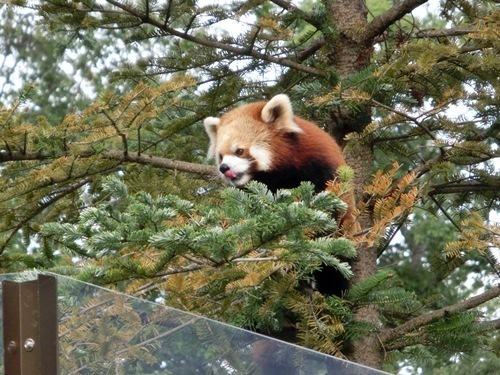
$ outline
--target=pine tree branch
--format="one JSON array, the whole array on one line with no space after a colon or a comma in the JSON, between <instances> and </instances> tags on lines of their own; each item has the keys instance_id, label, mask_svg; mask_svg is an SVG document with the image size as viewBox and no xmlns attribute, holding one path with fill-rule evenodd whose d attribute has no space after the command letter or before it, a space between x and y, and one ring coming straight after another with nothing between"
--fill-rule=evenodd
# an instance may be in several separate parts
<instances>
[{"instance_id":1,"label":"pine tree branch","mask_svg":"<svg viewBox=\"0 0 500 375\"><path fill-rule=\"evenodd\" d=\"M207 264L203 265L191 265L180 269L166 270L168 271L159 272L153 275L153 277L162 277L183 273L189 273L195 271L200 270L211 267L211 265Z\"/></svg>"},{"instance_id":2,"label":"pine tree branch","mask_svg":"<svg viewBox=\"0 0 500 375\"><path fill-rule=\"evenodd\" d=\"M435 64L455 59L457 56L473 52L482 51L487 49L491 49L492 47L491 43L485 43L484 45L476 46L466 46L462 47L453 55L451 57L447 55L445 56L441 56L436 59ZM410 65L405 68L407 69L402 70L398 77L399 78L412 75L416 70L416 66Z\"/></svg>"},{"instance_id":3,"label":"pine tree branch","mask_svg":"<svg viewBox=\"0 0 500 375\"><path fill-rule=\"evenodd\" d=\"M424 175L431 170L433 166L439 163L444 161L446 158L447 154L441 154L429 160L421 160L422 164L419 165L415 168L410 171L415 174L418 178Z\"/></svg>"},{"instance_id":4,"label":"pine tree branch","mask_svg":"<svg viewBox=\"0 0 500 375\"><path fill-rule=\"evenodd\" d=\"M312 55L317 51L325 44L325 40L322 38L320 38L313 41L306 47L300 51L298 51L295 58L297 62L301 62L303 61Z\"/></svg>"},{"instance_id":5,"label":"pine tree branch","mask_svg":"<svg viewBox=\"0 0 500 375\"><path fill-rule=\"evenodd\" d=\"M421 331L409 337L403 337L399 340L394 341L384 346L384 350L387 352L404 349L404 348L416 345L420 345L429 346L429 341L425 331ZM489 321L483 321L475 324L479 332L490 332L494 330L500 330L500 319Z\"/></svg>"},{"instance_id":6,"label":"pine tree branch","mask_svg":"<svg viewBox=\"0 0 500 375\"><path fill-rule=\"evenodd\" d=\"M299 63L288 58L277 57L261 53L255 50L250 50L247 48L242 48L223 43L216 40L212 40L192 35L184 31L180 31L154 18L148 17L137 9L128 4L124 4L114 0L105 0L109 3L121 9L129 14L142 20L143 23L147 23L168 34L194 43L203 46L221 50L233 53L239 56L247 56L294 69L319 77L323 77L326 75L322 71Z\"/></svg>"},{"instance_id":7,"label":"pine tree branch","mask_svg":"<svg viewBox=\"0 0 500 375\"><path fill-rule=\"evenodd\" d=\"M500 180L495 184L490 184L474 181L460 181L456 182L436 185L431 186L431 190L428 192L428 195L449 194L468 192L493 191L499 191L500 187Z\"/></svg>"},{"instance_id":8,"label":"pine tree branch","mask_svg":"<svg viewBox=\"0 0 500 375\"><path fill-rule=\"evenodd\" d=\"M162 333L160 333L153 337L145 340L139 343L115 352L115 355L118 357L134 348L140 348L145 346L151 343L156 342L160 339L173 334L187 327L191 327L198 321L202 319L201 317L195 317L190 320L186 322L172 328ZM143 329L143 327L140 328Z\"/></svg>"},{"instance_id":9,"label":"pine tree branch","mask_svg":"<svg viewBox=\"0 0 500 375\"><path fill-rule=\"evenodd\" d=\"M129 152L125 155L121 150L111 150L110 151L106 151L101 154L102 158L127 162L132 162L140 164L150 165L158 168L183 172L192 173L204 176L215 176L216 172L214 166L207 165L188 162L178 160L159 157L144 154L144 153L139 154L135 152Z\"/></svg>"},{"instance_id":10,"label":"pine tree branch","mask_svg":"<svg viewBox=\"0 0 500 375\"><path fill-rule=\"evenodd\" d=\"M162 169L173 170L182 172L193 173L204 176L215 176L216 172L214 166L206 165L153 156L142 153L132 152L125 152L121 150L109 150L98 154L91 151L85 151L76 155L76 157L84 158L97 155L105 159L149 165ZM12 161L47 160L56 158L39 152L21 152L12 151L8 152L0 152L0 164Z\"/></svg>"},{"instance_id":11,"label":"pine tree branch","mask_svg":"<svg viewBox=\"0 0 500 375\"><path fill-rule=\"evenodd\" d=\"M490 127L483 129L478 129L478 133L473 136L465 138L469 141L482 141L491 137L491 139L492 137L495 141L500 142L500 119L499 119L493 123Z\"/></svg>"},{"instance_id":12,"label":"pine tree branch","mask_svg":"<svg viewBox=\"0 0 500 375\"><path fill-rule=\"evenodd\" d=\"M376 17L368 24L364 37L365 40L371 40L380 35L384 33L389 27L421 5L427 3L429 0L403 0L405 1L398 2L392 7L388 10L380 15Z\"/></svg>"},{"instance_id":13,"label":"pine tree branch","mask_svg":"<svg viewBox=\"0 0 500 375\"><path fill-rule=\"evenodd\" d=\"M495 330L500 330L500 318L490 321L481 322L480 325L484 325L487 328Z\"/></svg>"},{"instance_id":14,"label":"pine tree branch","mask_svg":"<svg viewBox=\"0 0 500 375\"><path fill-rule=\"evenodd\" d=\"M166 331L161 333L159 333L155 336L133 345L127 346L123 349L115 351L113 354L117 357L123 356L123 354L135 349L136 348L142 348L161 339L170 335L174 334L180 330L185 328L191 326L202 318L195 317L190 320ZM84 371L83 370L88 369L89 364L85 364L70 373L67 375L78 374ZM142 326L138 333L145 327ZM72 331L76 330L72 327Z\"/></svg>"},{"instance_id":15,"label":"pine tree branch","mask_svg":"<svg viewBox=\"0 0 500 375\"><path fill-rule=\"evenodd\" d=\"M473 28L465 27L456 27L458 28L440 30L438 29L426 29L418 31L414 35L415 38L430 38L449 37L460 36L469 34L474 32Z\"/></svg>"},{"instance_id":16,"label":"pine tree branch","mask_svg":"<svg viewBox=\"0 0 500 375\"><path fill-rule=\"evenodd\" d=\"M388 345L393 341L400 339L405 335L410 333L441 318L467 311L487 302L499 296L500 296L500 288L498 286L488 290L483 293L452 305L418 316L395 328L383 330L379 335L380 342L384 345Z\"/></svg>"},{"instance_id":17,"label":"pine tree branch","mask_svg":"<svg viewBox=\"0 0 500 375\"><path fill-rule=\"evenodd\" d=\"M5 250L10 242L17 233L22 228L34 218L44 211L48 207L55 203L60 199L73 192L86 184L91 181L91 178L86 178L71 185L65 186L55 191L46 199L38 203L35 210L27 215L27 216L18 222L14 227L10 229L10 233L2 242L0 246L0 256Z\"/></svg>"},{"instance_id":18,"label":"pine tree branch","mask_svg":"<svg viewBox=\"0 0 500 375\"><path fill-rule=\"evenodd\" d=\"M309 14L298 8L289 2L288 1L280 0L271 0L271 2L281 7L286 10L290 13L292 13L296 15L310 24L318 28L320 27L320 24L318 24L317 20L309 15Z\"/></svg>"},{"instance_id":19,"label":"pine tree branch","mask_svg":"<svg viewBox=\"0 0 500 375\"><path fill-rule=\"evenodd\" d=\"M428 29L420 30L407 36L410 38L414 38L418 39L429 38L441 38L461 36L470 34L476 32L472 28L464 27L456 27L458 28L446 29L441 30L439 29ZM389 33L385 33L387 34L380 35L374 38L374 43L376 44L381 43L389 39L390 37ZM471 47L468 47L464 52L468 52ZM475 46L473 50L477 50L479 47Z\"/></svg>"},{"instance_id":20,"label":"pine tree branch","mask_svg":"<svg viewBox=\"0 0 500 375\"><path fill-rule=\"evenodd\" d=\"M50 158L48 156L40 152L23 152L13 151L7 146L7 150L0 150L0 164L13 161L19 161L40 160L46 160Z\"/></svg>"}]
</instances>

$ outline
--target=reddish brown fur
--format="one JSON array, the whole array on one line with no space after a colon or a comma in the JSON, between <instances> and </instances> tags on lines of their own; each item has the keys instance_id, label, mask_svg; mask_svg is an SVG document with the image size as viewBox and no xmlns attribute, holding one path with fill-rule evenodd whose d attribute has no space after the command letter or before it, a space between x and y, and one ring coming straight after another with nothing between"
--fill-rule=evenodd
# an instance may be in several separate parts
<instances>
[{"instance_id":1,"label":"reddish brown fur","mask_svg":"<svg viewBox=\"0 0 500 375\"><path fill-rule=\"evenodd\" d=\"M232 140L237 140L237 146L246 150L242 157L248 157L248 149L251 145L262 144L272 153L272 163L268 173L272 175L274 171L279 171L291 166L301 170L306 170L311 160L317 160L322 163L324 171L331 174L331 179L334 179L334 171L340 166L345 164L340 147L332 137L315 124L294 115L293 119L303 132L294 132L281 124L280 119L272 123L265 123L262 118L262 111L268 102L258 102L237 107L221 117L218 133ZM345 223L350 221L354 201L352 195L346 198L349 208L341 222ZM231 154L230 145L226 143L224 149L221 149L222 154ZM298 176L297 187L302 180ZM257 164L251 167L257 169Z\"/></svg>"},{"instance_id":2,"label":"reddish brown fur","mask_svg":"<svg viewBox=\"0 0 500 375\"><path fill-rule=\"evenodd\" d=\"M261 135L261 139L265 138L266 142L273 153L273 169L278 169L282 166L292 164L298 167L302 166L310 159L316 158L330 162L334 169L345 164L340 148L333 138L315 124L294 115L294 120L305 133L297 133L298 143L299 147L292 147L285 137L283 137L283 132L278 128L265 123L261 119L261 111L267 102L257 102L238 107L221 117L221 124L237 123L241 127L239 135L247 134L250 138L253 132L246 131L246 124L241 124L241 120L248 117L254 120L248 126L255 128L259 127L261 129L256 129ZM255 139L248 138L248 143L251 144L255 143Z\"/></svg>"},{"instance_id":3,"label":"reddish brown fur","mask_svg":"<svg viewBox=\"0 0 500 375\"><path fill-rule=\"evenodd\" d=\"M297 133L299 148L288 147L281 145L277 142L273 144L273 153L280 156L276 163L277 168L282 163L293 164L297 166L302 166L310 159L317 158L329 161L335 169L341 165L345 164L340 148L331 136L314 124L298 117L294 115L294 120L305 133ZM286 143L282 139L280 143Z\"/></svg>"}]
</instances>

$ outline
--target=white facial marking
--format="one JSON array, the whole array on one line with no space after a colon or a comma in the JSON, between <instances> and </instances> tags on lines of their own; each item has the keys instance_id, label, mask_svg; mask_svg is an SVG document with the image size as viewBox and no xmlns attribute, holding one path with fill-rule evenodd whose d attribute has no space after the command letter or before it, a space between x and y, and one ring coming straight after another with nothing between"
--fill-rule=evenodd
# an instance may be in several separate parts
<instances>
[{"instance_id":1,"label":"white facial marking","mask_svg":"<svg viewBox=\"0 0 500 375\"><path fill-rule=\"evenodd\" d=\"M250 167L251 164L249 160L235 156L236 155L225 155L222 160L220 164L225 164L232 170L236 173L246 173L249 171Z\"/></svg>"},{"instance_id":2,"label":"white facial marking","mask_svg":"<svg viewBox=\"0 0 500 375\"><path fill-rule=\"evenodd\" d=\"M237 179L229 181L230 184L236 186L243 186L249 182L251 180L252 176L249 174L243 174Z\"/></svg>"},{"instance_id":3,"label":"white facial marking","mask_svg":"<svg viewBox=\"0 0 500 375\"><path fill-rule=\"evenodd\" d=\"M259 145L252 145L249 150L250 155L254 158L257 163L259 171L267 171L271 169L272 163L272 158L271 153L266 147Z\"/></svg>"},{"instance_id":4,"label":"white facial marking","mask_svg":"<svg viewBox=\"0 0 500 375\"><path fill-rule=\"evenodd\" d=\"M226 183L237 186L242 186L251 180L252 176L249 172L250 172L251 162L247 159L238 157L234 155L224 155L219 165L226 164L232 172L233 172L238 176L235 178L230 178L226 177L223 173L220 173L222 178Z\"/></svg>"}]
</instances>

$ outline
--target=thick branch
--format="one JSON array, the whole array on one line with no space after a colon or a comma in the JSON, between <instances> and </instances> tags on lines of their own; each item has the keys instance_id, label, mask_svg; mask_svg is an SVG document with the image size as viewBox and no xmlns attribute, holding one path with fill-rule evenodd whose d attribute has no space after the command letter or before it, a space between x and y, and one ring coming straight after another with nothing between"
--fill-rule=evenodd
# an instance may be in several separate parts
<instances>
[{"instance_id":1,"label":"thick branch","mask_svg":"<svg viewBox=\"0 0 500 375\"><path fill-rule=\"evenodd\" d=\"M325 40L323 38L319 38L310 43L307 47L300 51L296 54L296 58L297 62L301 62L303 61L312 55L317 51L325 44Z\"/></svg>"},{"instance_id":2,"label":"thick branch","mask_svg":"<svg viewBox=\"0 0 500 375\"><path fill-rule=\"evenodd\" d=\"M365 40L371 40L378 36L382 34L395 22L399 20L408 14L421 5L429 1L427 0L403 0L405 1L398 2L392 7L388 10L382 14L376 17L368 24L365 35Z\"/></svg>"},{"instance_id":3,"label":"thick branch","mask_svg":"<svg viewBox=\"0 0 500 375\"><path fill-rule=\"evenodd\" d=\"M88 150L74 156L84 158L97 155L105 159L142 164L151 165L158 168L178 171L198 174L204 176L215 176L216 172L214 167L212 166L170 159L148 155L143 153L139 154L136 152L129 152L126 154L121 150L111 150L96 154ZM0 152L0 164L11 161L19 161L38 160L40 161L49 160L53 158L45 154L37 152L30 153L14 152Z\"/></svg>"},{"instance_id":4,"label":"thick branch","mask_svg":"<svg viewBox=\"0 0 500 375\"><path fill-rule=\"evenodd\" d=\"M412 332L438 319L451 315L460 313L469 310L497 297L500 295L500 287L495 287L479 295L458 303L424 314L412 319L405 323L393 329L386 329L379 334L379 339L384 345L400 338L404 335Z\"/></svg>"},{"instance_id":5,"label":"thick branch","mask_svg":"<svg viewBox=\"0 0 500 375\"><path fill-rule=\"evenodd\" d=\"M13 151L0 150L0 164L3 163L12 161L16 161L39 160L45 160L49 158L48 156L42 153L38 152L26 152L28 153Z\"/></svg>"},{"instance_id":6,"label":"thick branch","mask_svg":"<svg viewBox=\"0 0 500 375\"><path fill-rule=\"evenodd\" d=\"M151 165L158 168L172 170L197 174L207 176L215 176L215 170L214 166L200 164L164 158L143 154L144 153L139 154L134 152L130 152L126 155L121 150L110 150L101 154L102 157L107 159L137 163Z\"/></svg>"}]
</instances>

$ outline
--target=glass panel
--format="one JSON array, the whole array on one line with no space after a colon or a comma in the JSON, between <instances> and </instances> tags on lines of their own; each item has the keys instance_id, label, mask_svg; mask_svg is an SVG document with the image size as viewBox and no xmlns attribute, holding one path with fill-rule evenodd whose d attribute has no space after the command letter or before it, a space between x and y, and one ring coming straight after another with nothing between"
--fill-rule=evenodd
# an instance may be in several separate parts
<instances>
[{"instance_id":1,"label":"glass panel","mask_svg":"<svg viewBox=\"0 0 500 375\"><path fill-rule=\"evenodd\" d=\"M288 375L301 374L377 374L381 372L254 333L157 304L145 301L58 275L59 335L59 374L256 374ZM0 280L24 281L36 278L36 273L15 275L0 275ZM0 372L3 373L3 355L0 361ZM1 299L0 303L9 303Z\"/></svg>"}]
</instances>

